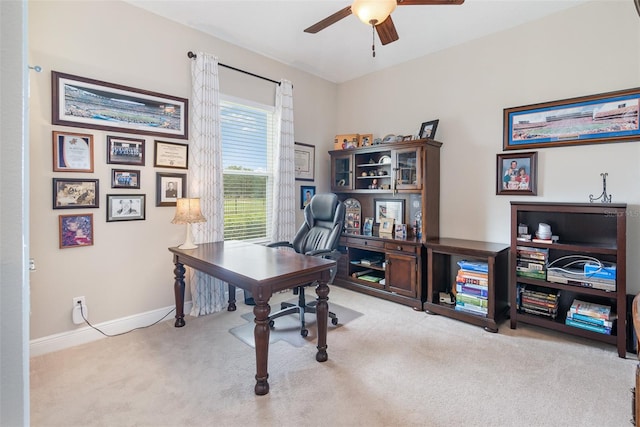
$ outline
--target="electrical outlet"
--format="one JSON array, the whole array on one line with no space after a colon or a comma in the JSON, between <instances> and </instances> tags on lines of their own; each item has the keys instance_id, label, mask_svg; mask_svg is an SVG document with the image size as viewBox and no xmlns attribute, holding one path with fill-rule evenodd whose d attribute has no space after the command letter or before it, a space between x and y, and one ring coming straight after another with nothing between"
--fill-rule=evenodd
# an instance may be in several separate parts
<instances>
[{"instance_id":1,"label":"electrical outlet","mask_svg":"<svg viewBox=\"0 0 640 427\"><path fill-rule=\"evenodd\" d=\"M88 319L88 306L87 308L85 297L81 296L82 297L74 297L73 300L72 316L72 320L74 324L80 324L84 323L84 318Z\"/></svg>"}]
</instances>

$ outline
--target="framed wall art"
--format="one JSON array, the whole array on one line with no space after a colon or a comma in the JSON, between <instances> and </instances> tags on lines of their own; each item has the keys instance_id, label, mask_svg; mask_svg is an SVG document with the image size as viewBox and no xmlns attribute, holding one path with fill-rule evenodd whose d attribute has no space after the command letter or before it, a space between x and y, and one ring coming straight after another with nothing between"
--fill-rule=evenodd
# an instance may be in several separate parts
<instances>
[{"instance_id":1,"label":"framed wall art","mask_svg":"<svg viewBox=\"0 0 640 427\"><path fill-rule=\"evenodd\" d=\"M145 164L145 140L133 138L112 136L107 136L107 164L114 164L144 166Z\"/></svg>"},{"instance_id":2,"label":"framed wall art","mask_svg":"<svg viewBox=\"0 0 640 427\"><path fill-rule=\"evenodd\" d=\"M187 197L187 174L157 173L156 176L156 206L176 206L178 198L182 198Z\"/></svg>"},{"instance_id":3,"label":"framed wall art","mask_svg":"<svg viewBox=\"0 0 640 427\"><path fill-rule=\"evenodd\" d=\"M116 169L112 169L112 177L111 188L125 188L140 189L140 170Z\"/></svg>"},{"instance_id":4,"label":"framed wall art","mask_svg":"<svg viewBox=\"0 0 640 427\"><path fill-rule=\"evenodd\" d=\"M524 152L521 153L497 154L497 162L496 195L537 195L537 152Z\"/></svg>"},{"instance_id":5,"label":"framed wall art","mask_svg":"<svg viewBox=\"0 0 640 427\"><path fill-rule=\"evenodd\" d=\"M107 222L122 221L141 220L145 219L146 198L144 194L107 194Z\"/></svg>"},{"instance_id":6,"label":"framed wall art","mask_svg":"<svg viewBox=\"0 0 640 427\"><path fill-rule=\"evenodd\" d=\"M310 202L313 196L315 195L316 191L316 186L301 186L300 193L300 209L304 209Z\"/></svg>"},{"instance_id":7,"label":"framed wall art","mask_svg":"<svg viewBox=\"0 0 640 427\"><path fill-rule=\"evenodd\" d=\"M503 150L511 150L553 147L557 146L576 145L640 140L639 116L640 98L640 88L624 90L504 109L503 116Z\"/></svg>"},{"instance_id":8,"label":"framed wall art","mask_svg":"<svg viewBox=\"0 0 640 427\"><path fill-rule=\"evenodd\" d=\"M93 214L79 214L77 215L59 215L59 248L61 249L86 246L90 246L94 244L93 231Z\"/></svg>"},{"instance_id":9,"label":"framed wall art","mask_svg":"<svg viewBox=\"0 0 640 427\"><path fill-rule=\"evenodd\" d=\"M295 180L304 181L314 181L315 163L315 146L296 142L294 143L295 165Z\"/></svg>"},{"instance_id":10,"label":"framed wall art","mask_svg":"<svg viewBox=\"0 0 640 427\"><path fill-rule=\"evenodd\" d=\"M188 99L182 98L78 76L52 71L52 124L59 125L170 137L180 139L188 139Z\"/></svg>"},{"instance_id":11,"label":"framed wall art","mask_svg":"<svg viewBox=\"0 0 640 427\"><path fill-rule=\"evenodd\" d=\"M91 208L99 208L99 179L82 179L52 178L53 188L52 192L53 196L53 209Z\"/></svg>"},{"instance_id":12,"label":"framed wall art","mask_svg":"<svg viewBox=\"0 0 640 427\"><path fill-rule=\"evenodd\" d=\"M159 141L155 141L155 149L154 166L157 167L184 169L188 169L188 145L183 144Z\"/></svg>"},{"instance_id":13,"label":"framed wall art","mask_svg":"<svg viewBox=\"0 0 640 427\"><path fill-rule=\"evenodd\" d=\"M93 135L89 134L83 134L60 131L53 131L53 171L60 172L94 172Z\"/></svg>"},{"instance_id":14,"label":"framed wall art","mask_svg":"<svg viewBox=\"0 0 640 427\"><path fill-rule=\"evenodd\" d=\"M419 138L422 139L431 138L429 139L434 139L439 121L439 119L435 120L422 123L419 133Z\"/></svg>"},{"instance_id":15,"label":"framed wall art","mask_svg":"<svg viewBox=\"0 0 640 427\"><path fill-rule=\"evenodd\" d=\"M375 219L375 223L381 223L383 219L392 218L399 223L404 223L404 211L405 199L374 199Z\"/></svg>"}]
</instances>

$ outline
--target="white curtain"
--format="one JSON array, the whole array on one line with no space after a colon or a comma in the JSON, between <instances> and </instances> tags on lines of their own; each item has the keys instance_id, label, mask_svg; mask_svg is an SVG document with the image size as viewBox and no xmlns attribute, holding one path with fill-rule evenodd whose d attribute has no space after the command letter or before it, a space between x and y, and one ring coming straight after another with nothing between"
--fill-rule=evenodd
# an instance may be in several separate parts
<instances>
[{"instance_id":1,"label":"white curtain","mask_svg":"<svg viewBox=\"0 0 640 427\"><path fill-rule=\"evenodd\" d=\"M276 116L277 124L276 133L278 140L276 146L275 154L274 205L271 241L290 241L293 237L296 229L295 218L296 201L295 190L294 130L293 111L293 87L290 81L282 79L276 93Z\"/></svg>"},{"instance_id":2,"label":"white curtain","mask_svg":"<svg viewBox=\"0 0 640 427\"><path fill-rule=\"evenodd\" d=\"M189 150L188 197L200 197L202 211L207 221L202 223L191 224L195 243L224 241L224 222L222 152L222 145L220 127L220 113L218 67L218 57L198 51L191 65L192 75L191 120L191 138ZM225 304L225 282L195 270L191 269L190 280L193 306L190 315L195 316L204 315L223 310Z\"/></svg>"}]
</instances>

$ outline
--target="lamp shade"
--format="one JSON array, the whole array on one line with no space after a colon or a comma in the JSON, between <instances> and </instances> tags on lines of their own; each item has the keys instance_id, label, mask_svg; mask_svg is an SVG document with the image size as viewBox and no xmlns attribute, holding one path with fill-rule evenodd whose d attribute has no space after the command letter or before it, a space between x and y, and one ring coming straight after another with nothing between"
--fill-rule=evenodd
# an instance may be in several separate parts
<instances>
[{"instance_id":1,"label":"lamp shade","mask_svg":"<svg viewBox=\"0 0 640 427\"><path fill-rule=\"evenodd\" d=\"M351 8L352 13L356 15L362 22L368 25L374 25L382 23L395 9L397 5L397 0L355 0L352 5Z\"/></svg>"},{"instance_id":2,"label":"lamp shade","mask_svg":"<svg viewBox=\"0 0 640 427\"><path fill-rule=\"evenodd\" d=\"M171 222L175 224L189 224L193 223L206 222L205 217L201 214L200 202L200 198L179 198L177 199L175 216Z\"/></svg>"}]
</instances>

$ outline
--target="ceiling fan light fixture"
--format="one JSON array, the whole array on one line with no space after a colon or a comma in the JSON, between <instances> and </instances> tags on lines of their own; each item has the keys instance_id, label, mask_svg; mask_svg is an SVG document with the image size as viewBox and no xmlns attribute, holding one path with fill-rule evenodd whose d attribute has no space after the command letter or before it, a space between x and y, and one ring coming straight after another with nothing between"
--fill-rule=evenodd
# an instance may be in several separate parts
<instances>
[{"instance_id":1,"label":"ceiling fan light fixture","mask_svg":"<svg viewBox=\"0 0 640 427\"><path fill-rule=\"evenodd\" d=\"M351 6L351 11L364 23L368 25L374 25L382 23L395 9L397 5L397 0L355 0Z\"/></svg>"}]
</instances>

